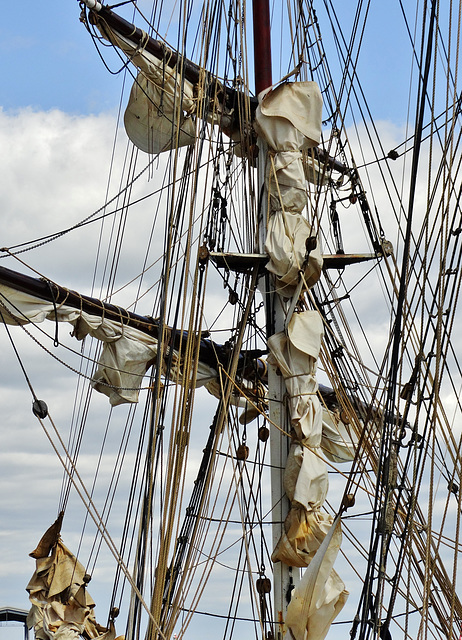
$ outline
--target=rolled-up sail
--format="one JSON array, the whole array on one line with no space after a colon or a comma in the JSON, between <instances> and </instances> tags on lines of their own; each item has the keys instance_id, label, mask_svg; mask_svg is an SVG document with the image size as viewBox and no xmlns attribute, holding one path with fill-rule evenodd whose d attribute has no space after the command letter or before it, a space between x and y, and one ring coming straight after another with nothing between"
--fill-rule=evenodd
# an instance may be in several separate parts
<instances>
[{"instance_id":1,"label":"rolled-up sail","mask_svg":"<svg viewBox=\"0 0 462 640\"><path fill-rule=\"evenodd\" d=\"M135 46L131 41L104 24L100 24L102 34L114 45L123 51L133 65L137 67L139 72L133 84L124 117L124 122L127 134L132 142L139 148L147 153L156 154L174 148L187 145L194 141L195 133L195 122L191 117L196 111L196 102L193 84L181 75L181 69L169 67L168 61L158 59L142 46Z\"/></svg>"},{"instance_id":2,"label":"rolled-up sail","mask_svg":"<svg viewBox=\"0 0 462 640\"><path fill-rule=\"evenodd\" d=\"M265 250L270 259L266 267L275 276L277 292L286 298L293 297L302 273L308 287L313 286L319 279L322 267L322 257L318 240L308 254L307 241L313 234L312 228L303 213L307 200L306 180L302 157L303 151L317 146L320 141L322 100L317 84L313 82L285 83L259 96L260 103L256 113L255 127L259 135L269 146L266 181L268 191L269 207Z\"/></svg>"},{"instance_id":3,"label":"rolled-up sail","mask_svg":"<svg viewBox=\"0 0 462 640\"><path fill-rule=\"evenodd\" d=\"M226 87L214 76L172 51L161 42L152 40L147 34L134 28L133 32L126 35L119 31L110 18L116 16L104 6L101 19L97 14L93 14L96 25L105 39L121 50L127 58L138 70L138 74L133 85L124 117L124 122L127 134L132 142L141 150L153 154L187 145L194 142L196 130L196 116L220 126L221 130L238 143L242 131L247 130L247 126L238 125L234 102L243 96L237 97L236 91ZM148 45L154 41L157 55L152 54ZM195 78L191 80L191 73L186 72L186 66ZM230 107L227 96L232 96ZM133 39L135 31L138 37Z\"/></svg>"},{"instance_id":4,"label":"rolled-up sail","mask_svg":"<svg viewBox=\"0 0 462 640\"><path fill-rule=\"evenodd\" d=\"M28 592L31 605L27 620L28 628L33 628L36 640L76 640L82 636L97 640L114 640L116 635L112 621L107 629L97 623L94 614L95 603L87 591L87 585L90 579L83 566L78 560L65 546L59 537L59 530L63 514L45 534L35 551L30 554L36 559L36 569L26 588ZM49 540L51 534L55 540ZM122 636L116 640L123 640Z\"/></svg>"},{"instance_id":5,"label":"rolled-up sail","mask_svg":"<svg viewBox=\"0 0 462 640\"><path fill-rule=\"evenodd\" d=\"M109 397L111 405L138 402L139 394L143 379L149 368L156 364L160 367L160 374L174 383L183 384L191 382L184 370L181 351L187 340L187 332L175 331L169 327L164 327L162 359L158 357L160 328L152 318L144 317L144 324L148 327L156 327L157 331L142 331L128 322L128 312L119 308L119 319L114 319L116 307L112 307L111 317L104 316L105 305L93 299L93 307L97 303L102 312L93 314L81 308L63 302L53 302L0 283L0 318L9 325L24 325L31 323L40 323L46 320L71 323L73 329L72 336L81 341L88 335L102 342L102 349L98 359L97 367L92 377L92 387ZM226 348L198 336L200 357L195 365L194 380L195 387L205 386L211 395L220 398L222 394L222 382L217 369L225 363L229 354ZM246 406L246 398L259 403L263 400L264 392L258 379L250 380L240 375L229 398L232 405ZM251 358L252 362L264 370L266 365L259 359ZM241 354L241 367L250 362Z\"/></svg>"},{"instance_id":6,"label":"rolled-up sail","mask_svg":"<svg viewBox=\"0 0 462 640\"><path fill-rule=\"evenodd\" d=\"M74 327L73 336L82 341L87 336L91 336L101 341L102 348L97 367L92 379L92 386L98 391L108 396L111 404L116 405L128 402L137 402L143 377L156 360L158 347L158 339L125 323L122 314L119 322L99 315L93 315L65 304L56 305L26 293L11 288L0 284L0 293L3 304L2 313L4 321L11 324L39 323L47 320L70 323ZM217 370L204 363L199 362L197 371L196 386L202 386L217 379ZM168 373L164 364L162 373L179 382L183 381L179 354L175 350Z\"/></svg>"},{"instance_id":7,"label":"rolled-up sail","mask_svg":"<svg viewBox=\"0 0 462 640\"><path fill-rule=\"evenodd\" d=\"M318 396L316 370L323 334L323 323L320 314L314 310L293 313L302 291L311 288L319 279L322 267L322 257L319 244L304 211L308 201L303 152L318 145L320 141L322 98L315 82L284 83L260 95L255 124L255 128L268 147L266 182L268 198L268 214L265 250L269 257L267 268L274 276L276 290L281 299L281 306L286 312L285 329L267 338L270 351L269 363L278 368L285 382L292 440L284 474L284 486L290 505L282 534L272 554L273 561L307 569L293 595L286 612L287 640L323 640L330 625L345 603L347 595L343 582L333 569L341 538L340 521L333 526L333 517L322 511L328 488L328 474L322 451L323 437L323 412ZM338 438L325 438L324 443L333 456L339 455L348 459L351 452L342 448ZM290 297L293 304L287 306Z\"/></svg>"},{"instance_id":8,"label":"rolled-up sail","mask_svg":"<svg viewBox=\"0 0 462 640\"><path fill-rule=\"evenodd\" d=\"M322 319L316 310L293 314L286 332L278 333L270 337L268 342L272 358L280 370L286 385L293 436L284 476L284 486L290 502L290 510L285 521L283 533L272 555L273 561L281 561L291 566L308 567L289 604L286 623L295 640L320 640L325 637L331 623L343 606L348 594L342 581L332 567L341 542L340 520L333 526L333 517L321 510L328 491L328 475L322 452L323 432L323 412L317 395L316 366L323 334ZM330 541L324 545L325 537Z\"/></svg>"}]
</instances>

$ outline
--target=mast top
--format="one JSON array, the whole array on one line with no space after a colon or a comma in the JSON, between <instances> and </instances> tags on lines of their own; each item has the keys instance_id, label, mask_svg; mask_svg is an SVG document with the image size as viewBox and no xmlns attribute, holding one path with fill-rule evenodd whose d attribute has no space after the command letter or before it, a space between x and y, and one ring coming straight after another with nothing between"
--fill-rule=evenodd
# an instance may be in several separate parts
<instances>
[{"instance_id":1,"label":"mast top","mask_svg":"<svg viewBox=\"0 0 462 640\"><path fill-rule=\"evenodd\" d=\"M253 0L253 23L254 45L254 62L255 84L255 92L257 96L262 91L266 89L272 85L272 66L271 43L270 18L269 4L268 0Z\"/></svg>"},{"instance_id":2,"label":"mast top","mask_svg":"<svg viewBox=\"0 0 462 640\"><path fill-rule=\"evenodd\" d=\"M87 8L98 12L102 10L102 4L97 0L82 0L84 4L85 4Z\"/></svg>"}]
</instances>

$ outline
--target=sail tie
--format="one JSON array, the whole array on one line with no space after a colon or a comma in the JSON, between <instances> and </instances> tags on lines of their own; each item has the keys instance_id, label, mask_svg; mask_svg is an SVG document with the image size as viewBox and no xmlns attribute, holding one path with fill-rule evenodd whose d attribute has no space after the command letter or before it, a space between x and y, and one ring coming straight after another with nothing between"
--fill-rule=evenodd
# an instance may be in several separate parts
<instances>
[{"instance_id":1,"label":"sail tie","mask_svg":"<svg viewBox=\"0 0 462 640\"><path fill-rule=\"evenodd\" d=\"M55 335L53 343L55 347L59 347L59 337L58 318L57 307L54 292L51 281L45 278L44 280L48 287L50 292L53 305L54 309L55 321Z\"/></svg>"}]
</instances>

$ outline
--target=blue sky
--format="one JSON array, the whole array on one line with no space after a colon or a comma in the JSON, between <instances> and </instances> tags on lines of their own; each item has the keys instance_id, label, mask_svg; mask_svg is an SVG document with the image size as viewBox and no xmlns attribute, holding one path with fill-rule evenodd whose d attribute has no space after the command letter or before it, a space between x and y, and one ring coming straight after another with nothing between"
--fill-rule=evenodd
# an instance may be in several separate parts
<instances>
[{"instance_id":1,"label":"blue sky","mask_svg":"<svg viewBox=\"0 0 462 640\"><path fill-rule=\"evenodd\" d=\"M0 49L2 58L0 92L0 105L7 110L28 107L39 110L59 109L72 114L98 113L116 108L120 95L121 77L112 75L105 69L93 46L91 39L79 19L80 10L77 0L63 0L51 4L29 0L25 0L21 5L20 16L17 3L6 3L2 10L2 22L0 28ZM376 119L392 119L397 124L402 124L406 114L407 91L410 50L398 2L372 3L363 45L369 55L360 57L358 70ZM336 7L347 41L357 3L348 0ZM326 16L320 6L318 13L327 48L331 45ZM337 67L334 55L329 62ZM412 9L414 3L408 2L405 4Z\"/></svg>"},{"instance_id":2,"label":"blue sky","mask_svg":"<svg viewBox=\"0 0 462 640\"><path fill-rule=\"evenodd\" d=\"M87 32L79 20L80 9L77 0L64 0L60 2L47 3L28 0L21 4L21 12L16 3L5 3L0 31L0 48L2 56L0 94L0 103L4 109L15 109L28 106L38 110L60 109L73 114L97 113L114 108L114 100L120 92L120 84L117 78L107 73L95 52Z\"/></svg>"}]
</instances>

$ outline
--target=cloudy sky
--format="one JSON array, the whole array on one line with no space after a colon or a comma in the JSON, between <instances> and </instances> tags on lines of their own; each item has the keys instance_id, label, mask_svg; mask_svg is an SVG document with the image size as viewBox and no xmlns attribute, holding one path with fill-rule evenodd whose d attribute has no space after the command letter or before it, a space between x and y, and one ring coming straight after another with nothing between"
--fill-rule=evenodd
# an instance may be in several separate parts
<instances>
[{"instance_id":1,"label":"cloudy sky","mask_svg":"<svg viewBox=\"0 0 462 640\"><path fill-rule=\"evenodd\" d=\"M65 228L90 214L104 202L118 106L121 91L120 80L106 72L79 18L79 6L75 0L66 0L55 4L30 1L23 4L21 10L8 3L5 7L0 32L1 67L0 78L1 217L5 235L2 239L2 246L37 237ZM2 331L1 352L0 395L3 415L2 444L0 451L0 548L0 606L29 608L25 587L34 569L34 562L28 555L45 529L55 517L62 471L43 432L31 412L31 398L6 336ZM45 398L57 420L68 420L73 396L72 386L50 357L40 366L40 357L28 341L15 336L40 397ZM93 277L83 256L95 251L95 242L89 232L83 237L77 235L50 251L38 251L36 265L46 273L53 272L75 289ZM20 628L0 628L0 638L23 638ZM83 257L77 268L66 264L66 255Z\"/></svg>"},{"instance_id":2,"label":"cloudy sky","mask_svg":"<svg viewBox=\"0 0 462 640\"><path fill-rule=\"evenodd\" d=\"M92 41L79 21L79 8L76 0L47 3L24 0L19 14L17 3L7 3L2 9L0 32L1 69L0 76L0 214L2 222L1 247L10 246L66 228L97 210L103 203L107 192L114 193L114 184L107 185L123 80L122 76L108 73L95 51ZM0 606L28 607L25 587L34 567L28 554L56 515L55 485L62 473L58 461L50 455L50 445L31 412L31 397L7 335L1 332L0 402L2 409L2 444L0 451ZM402 139L406 117L406 73L399 64L404 48L402 28L392 36L384 24L391 25L399 4L394 2L374 8L365 42L374 54L361 60L360 71L366 84L380 77L380 81L368 95L374 116L380 121L386 146L391 149ZM92 225L81 231L35 251L34 266L43 273L75 289L86 291L93 276L91 259L98 247ZM37 394L51 406L56 419L68 420L73 395L71 378L62 374L62 367L48 356L45 372L40 348L22 336L15 336ZM351 22L353 3L342 3L340 19ZM16 630L0 628L0 639L12 639ZM134 255L136 248L136 236L128 239ZM15 268L13 262L3 260L0 264ZM136 233L147 233L140 222ZM103 414L103 404L96 407Z\"/></svg>"}]
</instances>

